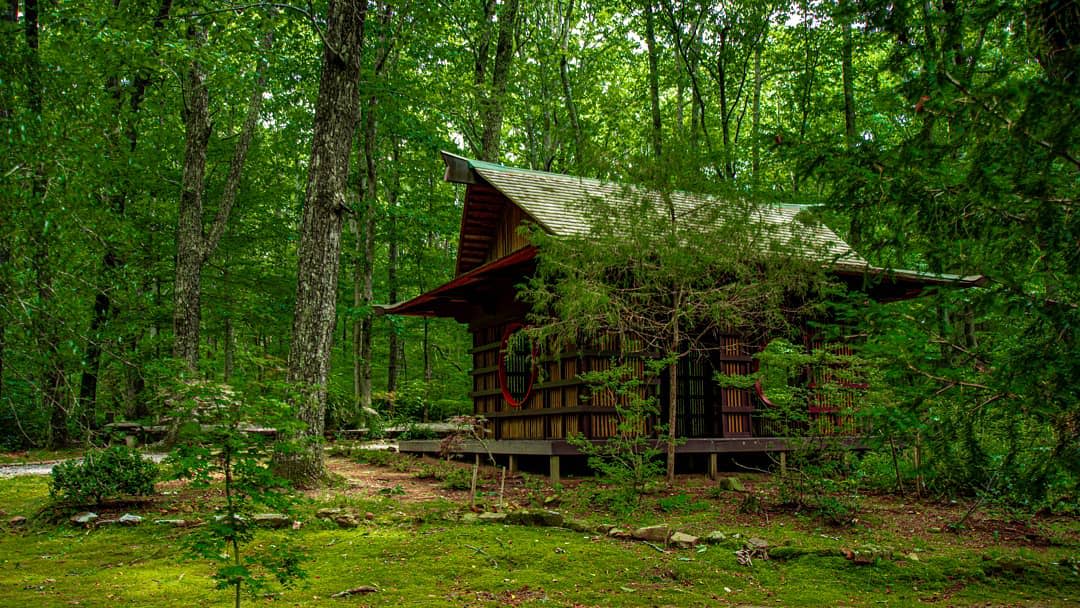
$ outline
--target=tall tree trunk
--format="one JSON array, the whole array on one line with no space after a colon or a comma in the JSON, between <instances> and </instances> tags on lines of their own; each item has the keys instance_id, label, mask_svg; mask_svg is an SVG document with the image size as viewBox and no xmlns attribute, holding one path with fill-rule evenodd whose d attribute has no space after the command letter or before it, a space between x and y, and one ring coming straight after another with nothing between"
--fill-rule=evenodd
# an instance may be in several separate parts
<instances>
[{"instance_id":1,"label":"tall tree trunk","mask_svg":"<svg viewBox=\"0 0 1080 608\"><path fill-rule=\"evenodd\" d=\"M646 28L646 39L649 70L648 74L651 116L651 138L654 158L660 159L663 155L662 146L662 133L661 112L659 96L658 56L653 9L653 0L646 0L644 9Z\"/></svg>"},{"instance_id":2,"label":"tall tree trunk","mask_svg":"<svg viewBox=\"0 0 1080 608\"><path fill-rule=\"evenodd\" d=\"M328 9L319 92L315 109L314 133L301 226L297 286L289 363L288 379L299 392L298 413L306 428L300 434L303 450L278 458L276 470L297 485L319 484L326 476L321 441L324 432L327 385L336 315L338 270L352 140L359 118L359 81L367 3L360 0L331 0Z\"/></svg>"},{"instance_id":3,"label":"tall tree trunk","mask_svg":"<svg viewBox=\"0 0 1080 608\"><path fill-rule=\"evenodd\" d=\"M266 60L260 57L257 61L255 86L248 103L245 120L235 146L220 202L209 232L204 234L202 213L208 145L211 134L209 111L209 91L205 83L206 75L201 65L195 60L189 65L187 91L189 95L185 102L184 119L186 130L185 155L176 239L177 253L174 292L174 356L183 362L192 373L198 369L201 314L201 272L223 236L232 207L237 197L243 169L258 120L266 86ZM200 46L206 42L206 32L192 26L188 35ZM272 37L266 34L263 52L269 54Z\"/></svg>"},{"instance_id":4,"label":"tall tree trunk","mask_svg":"<svg viewBox=\"0 0 1080 608\"><path fill-rule=\"evenodd\" d=\"M754 51L754 86L752 110L752 182L756 187L759 183L761 137L760 128L760 102L762 83L761 63L762 47L764 43L764 38Z\"/></svg>"},{"instance_id":5,"label":"tall tree trunk","mask_svg":"<svg viewBox=\"0 0 1080 608\"><path fill-rule=\"evenodd\" d=\"M192 373L197 370L199 359L201 304L201 276L204 237L202 221L203 196L208 145L211 134L209 110L209 93L203 68L197 61L192 61L188 70L183 113L185 128L185 149L176 236L176 259L174 293L174 356L182 361ZM189 27L188 35L198 48L206 42L206 32L194 25Z\"/></svg>"},{"instance_id":6,"label":"tall tree trunk","mask_svg":"<svg viewBox=\"0 0 1080 608\"><path fill-rule=\"evenodd\" d=\"M856 122L853 81L853 40L851 28L850 2L842 1L839 8L841 12L840 19L840 25L842 32L841 59L842 67L842 80L844 104L845 130L845 138L848 149L854 148L857 141Z\"/></svg>"},{"instance_id":7,"label":"tall tree trunk","mask_svg":"<svg viewBox=\"0 0 1080 608\"><path fill-rule=\"evenodd\" d=\"M400 140L395 137L392 146L392 179L387 189L388 223L387 237L388 243L387 278L388 300L393 303L398 302L398 253L399 249L398 238L397 204L400 187L399 159ZM391 324L389 334L387 392L390 397L390 405L393 410L396 400L394 396L397 390L400 373L400 365L403 353L403 338L399 333L395 325Z\"/></svg>"},{"instance_id":8,"label":"tall tree trunk","mask_svg":"<svg viewBox=\"0 0 1080 608\"><path fill-rule=\"evenodd\" d=\"M578 113L576 104L573 97L571 83L569 75L568 54L569 34L572 29L575 0L568 0L566 14L561 16L560 35L560 54L559 73L565 105L573 134L575 146L574 150L576 166L583 167L586 159L584 150L585 142ZM550 170L550 160L545 165L545 170ZM550 134L551 130L546 128L545 135ZM544 154L548 159L554 155Z\"/></svg>"},{"instance_id":9,"label":"tall tree trunk","mask_svg":"<svg viewBox=\"0 0 1080 608\"><path fill-rule=\"evenodd\" d=\"M498 34L492 74L492 79L490 91L485 98L482 109L482 119L483 127L481 159L497 163L499 157L505 93L513 58L515 31L519 5L519 0L506 0L498 16Z\"/></svg>"}]
</instances>

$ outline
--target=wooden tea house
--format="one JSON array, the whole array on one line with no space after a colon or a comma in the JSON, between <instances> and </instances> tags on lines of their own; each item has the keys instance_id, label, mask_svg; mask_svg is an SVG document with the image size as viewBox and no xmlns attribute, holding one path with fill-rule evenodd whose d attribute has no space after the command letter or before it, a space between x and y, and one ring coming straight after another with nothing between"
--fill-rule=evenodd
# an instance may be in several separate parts
<instances>
[{"instance_id":1,"label":"wooden tea house","mask_svg":"<svg viewBox=\"0 0 1080 608\"><path fill-rule=\"evenodd\" d=\"M579 435L599 441L616 434L617 415L613 405L591 399L578 374L608 366L617 348L603 340L549 356L536 357L513 346L523 341L510 338L525 326L528 305L517 300L515 286L536 270L537 249L519 228L528 223L556 237L588 234L589 224L580 212L582 201L600 199L615 207L627 190L618 184L558 174L519 169L464 158L443 152L447 181L466 185L454 280L410 300L384 308L384 314L449 317L467 325L473 338L473 413L488 420L489 435L482 444L464 441L459 450L507 456L513 470L521 457L548 457L552 477L558 479L561 457L580 455L566 437ZM734 335L721 337L719 346L708 357L683 359L679 371L679 397L676 406L677 434L685 439L678 449L679 454L708 454L710 473L715 473L718 453L785 452L790 446L760 414L770 403L760 389L721 388L712 380L716 369L729 374L751 374L759 346ZM980 284L983 277L943 275L873 268L826 226L795 222L798 207L771 206L767 219L799 232L802 240L828 252L831 272L851 286L882 302L915 297L930 285L967 287ZM857 430L839 404L813 402L809 415L827 421L834 434L857 436ZM438 440L401 441L399 449L406 452L439 452ZM715 198L674 192L675 203L685 208L716 203Z\"/></svg>"}]
</instances>

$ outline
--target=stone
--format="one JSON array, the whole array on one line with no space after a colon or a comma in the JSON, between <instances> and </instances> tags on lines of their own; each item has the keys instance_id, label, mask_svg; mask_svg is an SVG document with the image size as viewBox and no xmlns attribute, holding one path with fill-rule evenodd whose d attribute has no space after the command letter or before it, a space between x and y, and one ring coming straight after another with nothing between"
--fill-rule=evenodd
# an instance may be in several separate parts
<instances>
[{"instance_id":1,"label":"stone","mask_svg":"<svg viewBox=\"0 0 1080 608\"><path fill-rule=\"evenodd\" d=\"M461 518L461 522L466 523L474 523L478 521L478 517L476 513L469 512L464 514Z\"/></svg>"},{"instance_id":2,"label":"stone","mask_svg":"<svg viewBox=\"0 0 1080 608\"><path fill-rule=\"evenodd\" d=\"M728 536L724 533L720 531L713 531L704 536L701 540L708 544L717 544L722 543L728 540Z\"/></svg>"},{"instance_id":3,"label":"stone","mask_svg":"<svg viewBox=\"0 0 1080 608\"><path fill-rule=\"evenodd\" d=\"M552 507L560 505L561 500L560 496L556 495L552 495L544 498L543 503L545 507Z\"/></svg>"},{"instance_id":4,"label":"stone","mask_svg":"<svg viewBox=\"0 0 1080 608\"><path fill-rule=\"evenodd\" d=\"M375 516L374 513L370 512L365 512L365 516L364 514L365 519L369 521L374 520Z\"/></svg>"},{"instance_id":5,"label":"stone","mask_svg":"<svg viewBox=\"0 0 1080 608\"><path fill-rule=\"evenodd\" d=\"M768 541L759 537L752 537L747 540L745 544L746 548L757 551L764 551L768 549L769 545Z\"/></svg>"},{"instance_id":6,"label":"stone","mask_svg":"<svg viewBox=\"0 0 1080 608\"><path fill-rule=\"evenodd\" d=\"M733 477L724 477L717 480L717 487L725 491L747 492L747 491L740 479Z\"/></svg>"},{"instance_id":7,"label":"stone","mask_svg":"<svg viewBox=\"0 0 1080 608\"><path fill-rule=\"evenodd\" d=\"M10 518L7 522L9 526L14 527L21 527L26 525L28 521L26 517L17 515Z\"/></svg>"},{"instance_id":8,"label":"stone","mask_svg":"<svg viewBox=\"0 0 1080 608\"><path fill-rule=\"evenodd\" d=\"M540 527L562 527L566 521L563 515L555 511L545 510L522 510L509 513L507 519L507 523L518 525Z\"/></svg>"},{"instance_id":9,"label":"stone","mask_svg":"<svg viewBox=\"0 0 1080 608\"><path fill-rule=\"evenodd\" d=\"M356 517L356 516L350 513L340 513L331 518L340 528L355 528L359 526L359 522Z\"/></svg>"},{"instance_id":10,"label":"stone","mask_svg":"<svg viewBox=\"0 0 1080 608\"><path fill-rule=\"evenodd\" d=\"M71 523L88 527L94 525L94 522L100 518L96 513L90 512L84 512L73 516L70 519Z\"/></svg>"},{"instance_id":11,"label":"stone","mask_svg":"<svg viewBox=\"0 0 1080 608\"><path fill-rule=\"evenodd\" d=\"M258 513L253 516L253 523L257 526L276 529L284 528L290 526L292 522L291 518L283 514L273 513Z\"/></svg>"},{"instance_id":12,"label":"stone","mask_svg":"<svg viewBox=\"0 0 1080 608\"><path fill-rule=\"evenodd\" d=\"M316 517L322 519L331 519L334 517L343 513L343 510L339 508L321 508L316 513Z\"/></svg>"},{"instance_id":13,"label":"stone","mask_svg":"<svg viewBox=\"0 0 1080 608\"><path fill-rule=\"evenodd\" d=\"M195 523L184 519L159 519L154 521L155 524L179 528L184 528L193 526Z\"/></svg>"},{"instance_id":14,"label":"stone","mask_svg":"<svg viewBox=\"0 0 1080 608\"><path fill-rule=\"evenodd\" d=\"M569 518L564 520L564 527L576 532L585 533L590 533L594 532L594 528L584 521Z\"/></svg>"},{"instance_id":15,"label":"stone","mask_svg":"<svg viewBox=\"0 0 1080 608\"><path fill-rule=\"evenodd\" d=\"M634 539L657 543L666 544L671 535L671 530L669 526L664 524L639 528L633 531L632 536Z\"/></svg>"},{"instance_id":16,"label":"stone","mask_svg":"<svg viewBox=\"0 0 1080 608\"><path fill-rule=\"evenodd\" d=\"M699 538L691 535L676 531L671 536L668 541L670 545L680 548L691 548L697 545Z\"/></svg>"},{"instance_id":17,"label":"stone","mask_svg":"<svg viewBox=\"0 0 1080 608\"><path fill-rule=\"evenodd\" d=\"M126 526L135 526L141 524L143 520L143 517L135 515L125 513L116 521L120 524Z\"/></svg>"},{"instance_id":18,"label":"stone","mask_svg":"<svg viewBox=\"0 0 1080 608\"><path fill-rule=\"evenodd\" d=\"M489 512L484 512L477 516L479 521L487 523L498 522L503 522L507 520L507 513Z\"/></svg>"},{"instance_id":19,"label":"stone","mask_svg":"<svg viewBox=\"0 0 1080 608\"><path fill-rule=\"evenodd\" d=\"M633 537L628 531L613 527L606 532L609 537L624 539Z\"/></svg>"}]
</instances>

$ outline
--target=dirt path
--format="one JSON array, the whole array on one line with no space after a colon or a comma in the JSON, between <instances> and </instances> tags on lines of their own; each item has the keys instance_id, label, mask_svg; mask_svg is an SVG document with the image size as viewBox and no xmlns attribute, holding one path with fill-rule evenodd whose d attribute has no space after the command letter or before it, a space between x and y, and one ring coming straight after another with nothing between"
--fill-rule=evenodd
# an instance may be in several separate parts
<instances>
[{"instance_id":1,"label":"dirt path","mask_svg":"<svg viewBox=\"0 0 1080 608\"><path fill-rule=\"evenodd\" d=\"M20 476L35 475L49 475L55 465L68 460L57 460L51 461L33 463L6 465L0 465L0 479ZM150 453L142 456L158 463L164 460L167 454L161 453ZM81 461L81 459L71 459L69 460Z\"/></svg>"}]
</instances>

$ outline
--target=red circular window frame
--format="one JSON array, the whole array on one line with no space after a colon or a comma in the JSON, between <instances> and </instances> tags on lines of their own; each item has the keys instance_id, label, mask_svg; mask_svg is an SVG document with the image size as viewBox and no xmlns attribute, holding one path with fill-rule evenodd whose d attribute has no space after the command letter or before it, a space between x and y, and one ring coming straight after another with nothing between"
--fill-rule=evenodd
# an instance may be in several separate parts
<instances>
[{"instance_id":1,"label":"red circular window frame","mask_svg":"<svg viewBox=\"0 0 1080 608\"><path fill-rule=\"evenodd\" d=\"M538 373L538 368L535 361L537 350L534 344L530 358L531 370L527 389L522 399L515 399L510 393L507 387L506 366L506 351L510 337L519 330L527 328L523 323L510 323L504 330L498 354L498 381L502 396L512 408L519 408L527 402L532 393Z\"/></svg>"}]
</instances>

